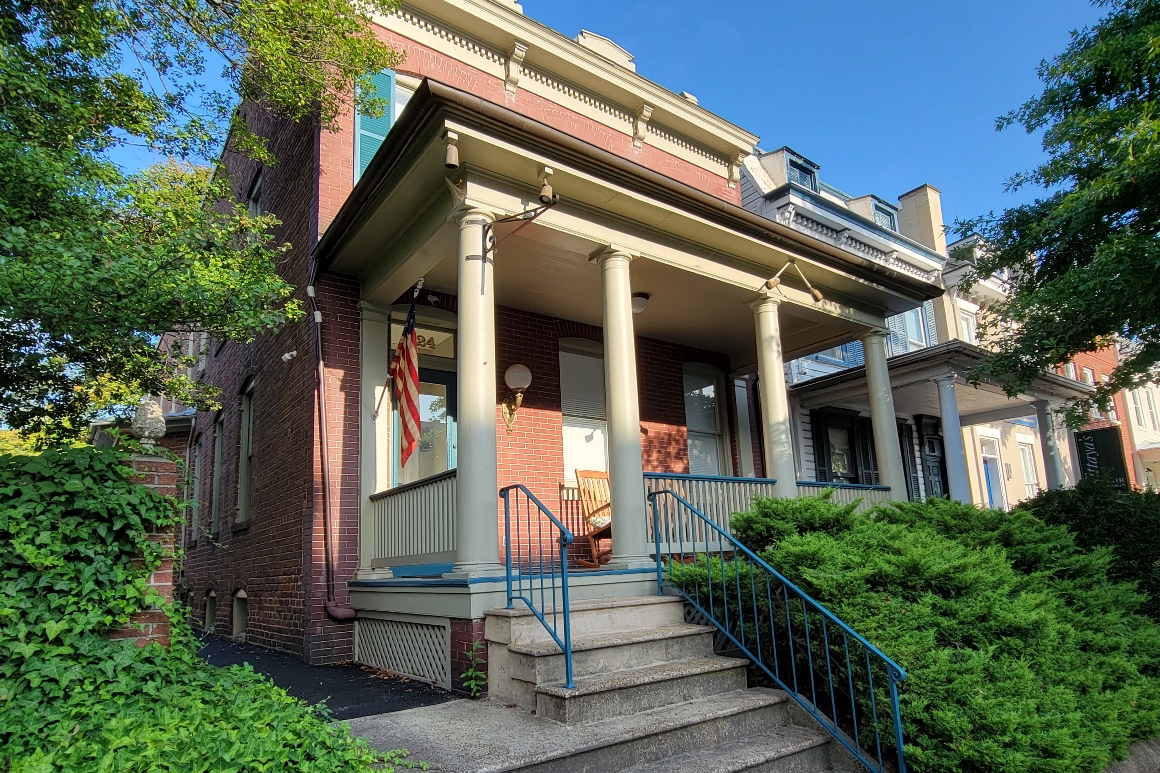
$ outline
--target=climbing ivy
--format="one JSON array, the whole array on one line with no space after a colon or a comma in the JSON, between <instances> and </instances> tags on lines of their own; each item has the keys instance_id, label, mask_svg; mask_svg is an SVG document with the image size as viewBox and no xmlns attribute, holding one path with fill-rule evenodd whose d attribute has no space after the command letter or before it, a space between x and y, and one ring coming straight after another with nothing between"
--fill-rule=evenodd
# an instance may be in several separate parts
<instances>
[{"instance_id":1,"label":"climbing ivy","mask_svg":"<svg viewBox=\"0 0 1160 773\"><path fill-rule=\"evenodd\" d=\"M345 773L408 767L405 751L379 756L341 725L329 723L325 710L294 699L246 666L224 669L207 666L196 654L195 640L179 609L147 586L147 577L165 557L163 548L148 539L149 532L175 526L180 520L177 502L136 484L125 451L78 447L25 455L0 455L0 771L7 773L78 773L82 771L175 772L284 770ZM132 640L110 641L107 634L128 622L134 613L154 606L164 609L171 619L171 645L137 647Z\"/></svg>"}]
</instances>

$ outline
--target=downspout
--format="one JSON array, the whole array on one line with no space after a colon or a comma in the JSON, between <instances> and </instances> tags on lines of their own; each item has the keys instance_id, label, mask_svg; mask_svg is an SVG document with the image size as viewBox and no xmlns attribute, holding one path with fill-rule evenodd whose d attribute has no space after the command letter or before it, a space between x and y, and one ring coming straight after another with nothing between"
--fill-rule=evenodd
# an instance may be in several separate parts
<instances>
[{"instance_id":1,"label":"downspout","mask_svg":"<svg viewBox=\"0 0 1160 773\"><path fill-rule=\"evenodd\" d=\"M324 528L324 554L326 589L325 612L333 621L344 622L354 620L357 612L351 607L338 605L335 599L332 510L330 500L330 468L326 413L325 371L322 344L322 315L317 303L315 282L317 277L318 263L313 260L307 294L314 322L317 363L319 434L321 449L322 496Z\"/></svg>"}]
</instances>

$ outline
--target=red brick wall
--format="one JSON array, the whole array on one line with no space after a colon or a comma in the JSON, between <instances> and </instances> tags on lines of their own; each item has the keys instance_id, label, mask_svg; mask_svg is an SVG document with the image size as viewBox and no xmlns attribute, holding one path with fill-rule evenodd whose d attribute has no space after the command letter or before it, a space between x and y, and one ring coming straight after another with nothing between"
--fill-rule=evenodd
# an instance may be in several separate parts
<instances>
[{"instance_id":1,"label":"red brick wall","mask_svg":"<svg viewBox=\"0 0 1160 773\"><path fill-rule=\"evenodd\" d=\"M451 619L450 624L451 658L451 682L455 691L469 694L469 690L464 687L461 675L467 672L471 666L471 647L474 642L485 642L484 629L484 619ZM487 649L486 644L477 650L477 656L482 658L486 661L478 669L487 673Z\"/></svg>"},{"instance_id":2,"label":"red brick wall","mask_svg":"<svg viewBox=\"0 0 1160 773\"><path fill-rule=\"evenodd\" d=\"M1107 347L1096 351L1077 354L1072 360L1076 367L1077 378L1082 380L1083 367L1091 368L1097 384L1101 382L1103 376L1111 376L1118 363L1118 355L1114 347ZM1113 405L1118 421L1118 429L1125 455L1125 468L1127 472L1129 484L1133 489L1139 487L1135 467L1131 459L1131 454L1134 447L1130 431L1130 419L1124 393L1117 393L1113 398ZM1099 429L1117 426L1105 413L1103 418L1084 425L1084 430ZM1059 373L1064 374L1063 368L1059 368Z\"/></svg>"},{"instance_id":3,"label":"red brick wall","mask_svg":"<svg viewBox=\"0 0 1160 773\"><path fill-rule=\"evenodd\" d=\"M137 646L144 646L155 642L165 646L169 645L170 627L169 620L165 611L155 608L132 615L129 623L110 633L109 639L135 639ZM165 496L177 496L178 466L172 459L149 456L134 456L131 463L133 467L139 474L137 482ZM156 570L149 575L147 585L157 591L165 601L172 602L174 597L174 571L173 566L174 532L170 529L160 532L152 532L147 536L150 541L161 545L166 555Z\"/></svg>"},{"instance_id":4,"label":"red brick wall","mask_svg":"<svg viewBox=\"0 0 1160 773\"><path fill-rule=\"evenodd\" d=\"M399 71L418 77L425 77L453 86L500 105L709 194L740 206L739 188L729 188L726 177L714 174L645 142L642 148L633 147L632 137L521 88L514 95L505 90L503 81L388 30L376 28L381 38L393 47L404 52L406 59ZM340 132L323 132L321 139L320 228L324 229L334 218L353 186L354 121L352 113L340 118Z\"/></svg>"},{"instance_id":5,"label":"red brick wall","mask_svg":"<svg viewBox=\"0 0 1160 773\"><path fill-rule=\"evenodd\" d=\"M320 461L316 428L316 352L312 319L308 317L246 345L211 343L205 378L220 387L225 442L221 480L221 527L215 540L200 536L187 546L184 574L195 620L204 620L204 597L209 589L216 591L216 630L230 634L232 593L243 588L248 596L247 640L291 652L315 663L347 659L352 655L352 624L325 621L322 609L325 594L321 524ZM344 543L336 581L341 589L353 566L356 524L351 521L350 483L357 470L357 424L351 426L350 395L357 395L357 285L344 278L323 276L319 284L331 409L337 411L330 426L334 447L336 536ZM309 251L317 241L319 127L258 117L254 127L267 138L279 164L265 169L263 206L282 221L272 236L294 247L279 267L304 304L309 272ZM249 376L257 377L254 399L254 471L249 524L235 525L240 389ZM201 484L197 489L199 529L203 532L209 527L213 474L213 413L198 414L194 434L200 436ZM227 153L224 160L237 200L245 200L258 167L255 163ZM296 350L296 358L283 363L282 354Z\"/></svg>"}]
</instances>

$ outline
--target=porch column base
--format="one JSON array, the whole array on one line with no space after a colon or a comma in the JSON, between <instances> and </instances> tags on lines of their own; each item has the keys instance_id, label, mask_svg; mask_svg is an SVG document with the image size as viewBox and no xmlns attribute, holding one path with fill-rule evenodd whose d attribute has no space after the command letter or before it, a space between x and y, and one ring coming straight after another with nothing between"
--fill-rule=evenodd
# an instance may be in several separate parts
<instances>
[{"instance_id":1,"label":"porch column base","mask_svg":"<svg viewBox=\"0 0 1160 773\"><path fill-rule=\"evenodd\" d=\"M503 579L506 575L506 567L498 563L475 562L473 563L455 564L450 572L441 576L446 579L475 579L483 577Z\"/></svg>"}]
</instances>

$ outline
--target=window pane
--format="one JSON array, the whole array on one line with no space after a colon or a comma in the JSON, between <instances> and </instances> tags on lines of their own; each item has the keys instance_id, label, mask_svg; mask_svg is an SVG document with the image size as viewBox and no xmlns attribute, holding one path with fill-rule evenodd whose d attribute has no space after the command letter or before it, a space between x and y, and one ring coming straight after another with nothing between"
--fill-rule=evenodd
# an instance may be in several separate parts
<instances>
[{"instance_id":1,"label":"window pane","mask_svg":"<svg viewBox=\"0 0 1160 773\"><path fill-rule=\"evenodd\" d=\"M1139 389L1131 392L1136 423L1142 427L1145 427L1145 421L1142 401L1140 394L1143 390Z\"/></svg>"},{"instance_id":2,"label":"window pane","mask_svg":"<svg viewBox=\"0 0 1160 773\"><path fill-rule=\"evenodd\" d=\"M977 344L976 319L974 315L969 313L962 313L960 318L963 334L963 340L968 343L973 344Z\"/></svg>"},{"instance_id":3,"label":"window pane","mask_svg":"<svg viewBox=\"0 0 1160 773\"><path fill-rule=\"evenodd\" d=\"M1145 389L1151 426L1154 431L1160 431L1160 417L1158 417L1157 410L1153 394L1151 388Z\"/></svg>"},{"instance_id":4,"label":"window pane","mask_svg":"<svg viewBox=\"0 0 1160 773\"><path fill-rule=\"evenodd\" d=\"M690 465L690 473L694 475L721 475L719 436L712 434L690 431L688 435L688 446Z\"/></svg>"},{"instance_id":5,"label":"window pane","mask_svg":"<svg viewBox=\"0 0 1160 773\"><path fill-rule=\"evenodd\" d=\"M686 426L691 431L714 433L719 432L717 399L715 380L707 376L685 373L684 378L684 395L686 419Z\"/></svg>"},{"instance_id":6,"label":"window pane","mask_svg":"<svg viewBox=\"0 0 1160 773\"><path fill-rule=\"evenodd\" d=\"M875 222L880 226L892 230L896 230L894 214L881 208L875 207L874 214Z\"/></svg>"},{"instance_id":7,"label":"window pane","mask_svg":"<svg viewBox=\"0 0 1160 773\"><path fill-rule=\"evenodd\" d=\"M920 348L925 345L925 338L923 332L923 326L920 311L916 309L906 312L903 316L904 329L911 348Z\"/></svg>"},{"instance_id":8,"label":"window pane","mask_svg":"<svg viewBox=\"0 0 1160 773\"><path fill-rule=\"evenodd\" d=\"M605 390L603 358L561 351L559 356L560 361L562 411L564 415L601 420L605 419Z\"/></svg>"},{"instance_id":9,"label":"window pane","mask_svg":"<svg viewBox=\"0 0 1160 773\"><path fill-rule=\"evenodd\" d=\"M448 470L448 442L449 420L447 405L447 386L440 384L420 382L419 389L420 436L417 449L400 472L400 484L410 483Z\"/></svg>"},{"instance_id":10,"label":"window pane","mask_svg":"<svg viewBox=\"0 0 1160 773\"><path fill-rule=\"evenodd\" d=\"M606 421L579 417L563 416L564 481L568 485L576 485L575 471L582 470L607 471L606 432Z\"/></svg>"},{"instance_id":11,"label":"window pane","mask_svg":"<svg viewBox=\"0 0 1160 773\"><path fill-rule=\"evenodd\" d=\"M853 475L853 459L850 445L849 432L844 429L828 427L829 451L830 457L829 462L832 473L837 476L848 477Z\"/></svg>"}]
</instances>

